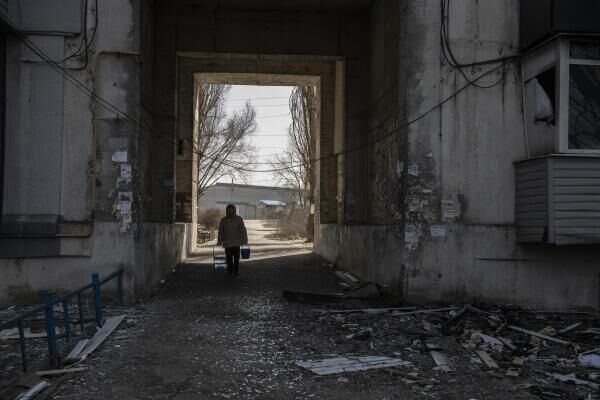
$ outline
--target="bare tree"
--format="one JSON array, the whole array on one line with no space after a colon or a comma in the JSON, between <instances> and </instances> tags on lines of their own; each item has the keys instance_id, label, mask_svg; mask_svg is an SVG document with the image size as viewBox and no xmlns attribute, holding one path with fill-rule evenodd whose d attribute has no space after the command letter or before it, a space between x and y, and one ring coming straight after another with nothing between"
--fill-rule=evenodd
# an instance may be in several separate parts
<instances>
[{"instance_id":1,"label":"bare tree","mask_svg":"<svg viewBox=\"0 0 600 400\"><path fill-rule=\"evenodd\" d=\"M274 156L271 162L277 183L293 190L298 194L298 202L301 207L306 208L314 203L315 172L318 107L318 96L316 87L310 86L301 86L294 89L289 100L292 122L288 130L288 140L287 149L280 155ZM307 226L309 240L312 240L313 217L311 213Z\"/></svg>"},{"instance_id":2,"label":"bare tree","mask_svg":"<svg viewBox=\"0 0 600 400\"><path fill-rule=\"evenodd\" d=\"M202 195L206 189L225 176L230 176L241 180L245 179L255 150L248 137L256 130L256 111L248 101L242 110L235 112L228 116L225 110L225 103L231 86L215 84L197 84L195 91L195 139L193 147L198 157L198 196Z\"/></svg>"}]
</instances>

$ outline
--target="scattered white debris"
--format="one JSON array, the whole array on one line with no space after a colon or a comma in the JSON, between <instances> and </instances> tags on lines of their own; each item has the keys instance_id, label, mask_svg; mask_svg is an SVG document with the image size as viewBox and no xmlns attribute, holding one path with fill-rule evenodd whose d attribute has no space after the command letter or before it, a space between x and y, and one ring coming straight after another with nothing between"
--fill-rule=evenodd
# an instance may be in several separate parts
<instances>
[{"instance_id":1,"label":"scattered white debris","mask_svg":"<svg viewBox=\"0 0 600 400\"><path fill-rule=\"evenodd\" d=\"M32 399L48 387L50 386L50 383L46 381L42 381L37 384L25 392L19 395L15 400L28 400Z\"/></svg>"},{"instance_id":2,"label":"scattered white debris","mask_svg":"<svg viewBox=\"0 0 600 400\"><path fill-rule=\"evenodd\" d=\"M574 373L568 374L551 373L545 372L546 375L562 382L574 383L577 385L585 385L597 390L600 389L600 385L595 383L579 379Z\"/></svg>"},{"instance_id":3,"label":"scattered white debris","mask_svg":"<svg viewBox=\"0 0 600 400\"><path fill-rule=\"evenodd\" d=\"M482 341L481 347L489 351L496 352L502 352L504 349L504 343L501 341L491 336L484 334L480 332L473 332L470 339L477 343Z\"/></svg>"},{"instance_id":4,"label":"scattered white debris","mask_svg":"<svg viewBox=\"0 0 600 400\"><path fill-rule=\"evenodd\" d=\"M597 349L578 355L578 361L579 365L583 367L600 368L600 349Z\"/></svg>"},{"instance_id":5,"label":"scattered white debris","mask_svg":"<svg viewBox=\"0 0 600 400\"><path fill-rule=\"evenodd\" d=\"M440 370L441 370L445 372L450 372L454 370L451 368L448 360L444 354L438 351L431 351L430 353L437 366L433 369Z\"/></svg>"},{"instance_id":6,"label":"scattered white debris","mask_svg":"<svg viewBox=\"0 0 600 400\"><path fill-rule=\"evenodd\" d=\"M366 356L364 357L338 357L315 361L311 361L296 362L296 365L309 370L318 375L328 375L346 372L361 371L373 369L400 367L412 367L412 363L395 358L376 356Z\"/></svg>"}]
</instances>

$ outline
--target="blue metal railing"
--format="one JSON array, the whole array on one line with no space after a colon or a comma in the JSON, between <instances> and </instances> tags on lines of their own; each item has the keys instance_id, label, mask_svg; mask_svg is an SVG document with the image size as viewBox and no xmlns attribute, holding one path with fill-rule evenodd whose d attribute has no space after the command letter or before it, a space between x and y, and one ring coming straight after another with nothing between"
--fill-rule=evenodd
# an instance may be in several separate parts
<instances>
[{"instance_id":1,"label":"blue metal railing","mask_svg":"<svg viewBox=\"0 0 600 400\"><path fill-rule=\"evenodd\" d=\"M82 296L83 291L92 289L93 293L95 320L98 327L102 326L103 321L101 287L112 280L116 278L116 294L119 304L123 305L123 268L112 273L101 280L97 273L92 274L92 282L86 285L61 296L56 298L50 291L43 294L43 305L34 308L20 314L0 323L0 331L4 329L17 327L19 336L19 343L22 362L23 372L27 372L27 360L24 321L35 316L39 313L44 312L45 323L48 345L49 359L51 366L58 366L60 357L56 332L56 324L54 316L54 305L62 305L62 310L64 322L64 333L67 344L70 340L71 336L69 306L69 302L73 297L77 297L77 301L79 316L79 320L82 336L85 332L85 323Z\"/></svg>"}]
</instances>

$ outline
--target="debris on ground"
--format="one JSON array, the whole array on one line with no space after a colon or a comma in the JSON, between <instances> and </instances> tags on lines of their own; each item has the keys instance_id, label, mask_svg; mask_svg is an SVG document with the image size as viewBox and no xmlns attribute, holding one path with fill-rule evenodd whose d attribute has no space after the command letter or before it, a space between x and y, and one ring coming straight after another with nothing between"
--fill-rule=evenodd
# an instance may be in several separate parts
<instances>
[{"instance_id":1,"label":"debris on ground","mask_svg":"<svg viewBox=\"0 0 600 400\"><path fill-rule=\"evenodd\" d=\"M32 399L40 393L50 386L50 383L46 381L41 381L41 382L31 388L17 397L15 400L28 400Z\"/></svg>"},{"instance_id":2,"label":"debris on ground","mask_svg":"<svg viewBox=\"0 0 600 400\"><path fill-rule=\"evenodd\" d=\"M88 358L117 328L127 315L123 314L107 318L101 328L98 328L91 338L78 340L67 356L63 358L57 369L36 370L32 369L18 379L20 364L19 341L12 340L14 333L9 329L3 331L2 339L6 339L9 344L0 346L1 350L0 360L5 366L7 361L11 362L0 377L0 399L20 400L33 399L48 388L52 386L56 379L62 379L57 377L70 375L87 371L89 366L75 366ZM27 343L28 358L39 356L36 368L43 368L48 366L47 359L47 345L45 332L36 332L29 328L25 328ZM81 335L82 331L74 326L70 328L72 336ZM64 328L57 328L57 337L64 338ZM123 311L123 309L112 310L107 307L106 313L110 315L116 311ZM37 320L34 319L28 322L37 329ZM65 346L71 347L64 341ZM134 321L130 317L127 321ZM13 380L16 375L18 380Z\"/></svg>"},{"instance_id":3,"label":"debris on ground","mask_svg":"<svg viewBox=\"0 0 600 400\"><path fill-rule=\"evenodd\" d=\"M412 363L395 358L379 356L365 356L363 357L335 357L322 360L297 362L296 365L309 370L318 375L325 375L336 374L346 372L364 371L374 369L401 367L411 367Z\"/></svg>"},{"instance_id":4,"label":"debris on ground","mask_svg":"<svg viewBox=\"0 0 600 400\"><path fill-rule=\"evenodd\" d=\"M596 327L600 325L600 319L588 313L577 312L563 312L553 313L542 310L524 310L512 306L475 308L471 305L421 308L413 306L399 307L330 308L324 307L312 310L322 324L329 325L334 332L342 332L343 342L367 342L369 347L362 347L362 351L387 349L395 356L412 364L411 373L416 374L422 379L432 375L423 371L424 357L429 356L431 372L467 374L475 370L488 374L495 379L511 379L534 397L544 399L554 398L595 399L593 392L585 392L600 387L600 372L591 372L600 370L600 336ZM305 368L325 368L328 364L296 364ZM572 389L558 389L555 382L570 384ZM403 375L403 383L415 382ZM459 343L462 352L451 342ZM397 347L401 342L403 349L399 351ZM577 392L569 395L569 390Z\"/></svg>"}]
</instances>

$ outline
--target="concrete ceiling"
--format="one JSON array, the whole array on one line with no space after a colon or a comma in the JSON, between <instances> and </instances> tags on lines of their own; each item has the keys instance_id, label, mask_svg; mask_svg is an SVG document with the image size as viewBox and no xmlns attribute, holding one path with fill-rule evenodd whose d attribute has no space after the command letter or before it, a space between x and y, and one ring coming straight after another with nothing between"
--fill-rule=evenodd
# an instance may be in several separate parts
<instances>
[{"instance_id":1,"label":"concrete ceiling","mask_svg":"<svg viewBox=\"0 0 600 400\"><path fill-rule=\"evenodd\" d=\"M183 0L184 4L228 9L261 10L299 10L297 11L306 10L315 11L322 10L353 11L363 9L368 9L373 0Z\"/></svg>"}]
</instances>

